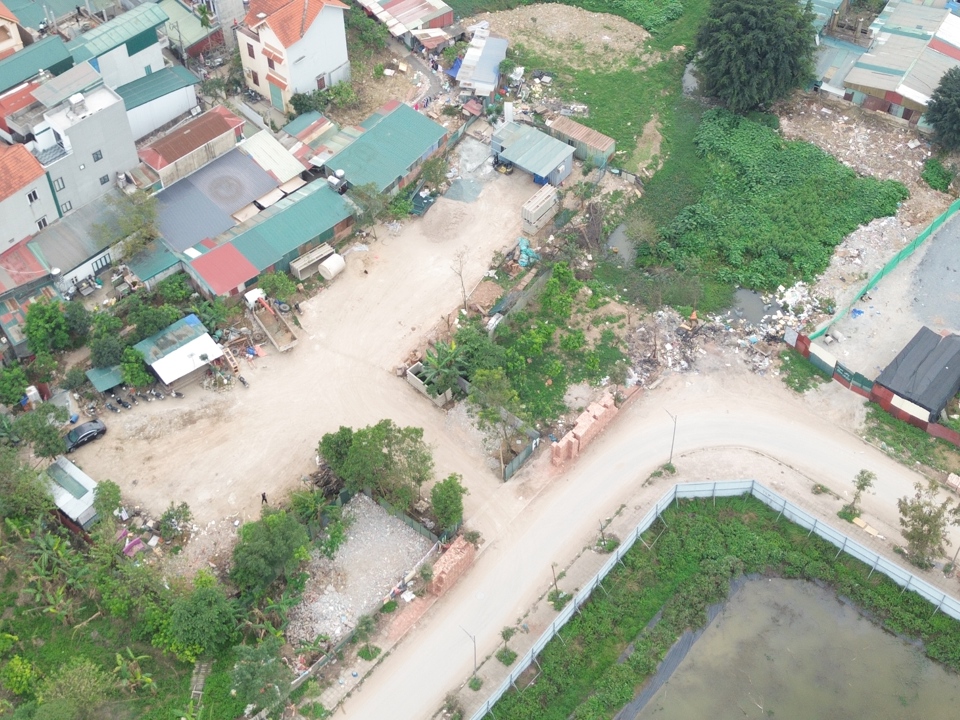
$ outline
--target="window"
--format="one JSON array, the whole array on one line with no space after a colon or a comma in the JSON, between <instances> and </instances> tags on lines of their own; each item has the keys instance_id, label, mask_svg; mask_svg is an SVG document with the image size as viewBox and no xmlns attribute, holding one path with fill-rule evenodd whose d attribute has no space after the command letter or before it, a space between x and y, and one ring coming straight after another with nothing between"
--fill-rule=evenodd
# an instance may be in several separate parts
<instances>
[{"instance_id":1,"label":"window","mask_svg":"<svg viewBox=\"0 0 960 720\"><path fill-rule=\"evenodd\" d=\"M259 87L259 80L258 73L256 72L252 72L251 74L251 78L254 84L255 85Z\"/></svg>"},{"instance_id":2,"label":"window","mask_svg":"<svg viewBox=\"0 0 960 720\"><path fill-rule=\"evenodd\" d=\"M268 58L268 67L271 71L275 69L275 64L273 58Z\"/></svg>"},{"instance_id":3,"label":"window","mask_svg":"<svg viewBox=\"0 0 960 720\"><path fill-rule=\"evenodd\" d=\"M28 201L30 204L39 200L38 194L36 190L32 190L27 194Z\"/></svg>"},{"instance_id":4,"label":"window","mask_svg":"<svg viewBox=\"0 0 960 720\"><path fill-rule=\"evenodd\" d=\"M65 183L62 177L55 179L54 182L54 186L57 191L61 191L65 189Z\"/></svg>"},{"instance_id":5,"label":"window","mask_svg":"<svg viewBox=\"0 0 960 720\"><path fill-rule=\"evenodd\" d=\"M317 77L316 82L317 80L317 90L321 90L325 89L326 85L325 80L325 76L322 75Z\"/></svg>"},{"instance_id":6,"label":"window","mask_svg":"<svg viewBox=\"0 0 960 720\"><path fill-rule=\"evenodd\" d=\"M148 64L149 65L146 65L144 69L145 71L145 75L153 74L152 73L152 66Z\"/></svg>"},{"instance_id":7,"label":"window","mask_svg":"<svg viewBox=\"0 0 960 720\"><path fill-rule=\"evenodd\" d=\"M248 56L251 58L255 58L255 52L253 47L251 43L247 43L247 48Z\"/></svg>"},{"instance_id":8,"label":"window","mask_svg":"<svg viewBox=\"0 0 960 720\"><path fill-rule=\"evenodd\" d=\"M94 162L99 162L103 157L102 152L99 150L94 152L92 156Z\"/></svg>"},{"instance_id":9,"label":"window","mask_svg":"<svg viewBox=\"0 0 960 720\"><path fill-rule=\"evenodd\" d=\"M38 230L41 230L47 226L47 221L45 217L45 216L37 220L37 224Z\"/></svg>"},{"instance_id":10,"label":"window","mask_svg":"<svg viewBox=\"0 0 960 720\"><path fill-rule=\"evenodd\" d=\"M109 176L107 175L102 175L99 180L101 185L106 185L109 181Z\"/></svg>"},{"instance_id":11,"label":"window","mask_svg":"<svg viewBox=\"0 0 960 720\"><path fill-rule=\"evenodd\" d=\"M62 213L66 213L72 210L72 202L68 201L62 203L60 207Z\"/></svg>"}]
</instances>

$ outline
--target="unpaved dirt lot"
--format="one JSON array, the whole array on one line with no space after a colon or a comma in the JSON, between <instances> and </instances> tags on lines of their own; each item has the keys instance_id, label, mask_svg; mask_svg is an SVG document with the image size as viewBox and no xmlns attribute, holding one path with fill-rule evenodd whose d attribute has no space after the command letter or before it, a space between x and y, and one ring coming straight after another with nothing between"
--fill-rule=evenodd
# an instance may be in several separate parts
<instances>
[{"instance_id":1,"label":"unpaved dirt lot","mask_svg":"<svg viewBox=\"0 0 960 720\"><path fill-rule=\"evenodd\" d=\"M599 69L614 71L633 66L639 68L649 66L657 61L656 53L644 52L644 44L650 33L639 26L617 16L590 12L577 8L559 4L538 4L495 13L483 13L462 22L465 27L481 21L489 21L492 34L507 38L513 47L522 46L536 56L576 70Z\"/></svg>"},{"instance_id":2,"label":"unpaved dirt lot","mask_svg":"<svg viewBox=\"0 0 960 720\"><path fill-rule=\"evenodd\" d=\"M348 253L346 271L321 294L303 303L299 346L282 355L273 352L242 369L251 386L217 394L192 386L185 389L186 399L142 404L119 415L105 417L109 433L101 440L79 449L73 457L93 477L117 481L128 501L158 514L172 501L189 503L199 528L222 518L253 520L259 516L261 491L276 501L313 469L319 437L341 425L363 426L387 417L402 425L424 427L426 439L434 448L438 477L460 472L471 491L466 504L483 502L497 481L487 472L480 448L462 438L462 431L394 372L399 361L420 344L420 335L459 302L460 280L451 268L455 254L464 245L470 248L463 275L468 288L478 284L494 252L515 244L520 224L519 207L536 189L528 175L517 173L485 182L480 200L469 205L441 198L424 219L407 222L396 237L380 227L378 242L367 241L367 250Z\"/></svg>"}]
</instances>

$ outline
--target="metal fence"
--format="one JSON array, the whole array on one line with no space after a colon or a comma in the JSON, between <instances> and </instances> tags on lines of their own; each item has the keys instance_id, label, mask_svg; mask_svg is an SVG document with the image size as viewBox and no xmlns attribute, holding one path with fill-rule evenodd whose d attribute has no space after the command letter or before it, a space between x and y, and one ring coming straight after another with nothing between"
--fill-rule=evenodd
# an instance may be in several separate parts
<instances>
[{"instance_id":1,"label":"metal fence","mask_svg":"<svg viewBox=\"0 0 960 720\"><path fill-rule=\"evenodd\" d=\"M906 590L911 590L930 602L936 609L956 619L960 619L960 601L918 578L903 568L853 540L754 480L691 483L673 486L642 519L590 581L579 591L535 642L531 648L511 666L511 672L474 714L471 720L483 720L497 702L511 687L560 630L589 599L592 593L640 538L670 505L680 499L728 497L751 495L791 522L814 533L838 548L838 554L845 552L871 568L871 572L881 572Z\"/></svg>"}]
</instances>

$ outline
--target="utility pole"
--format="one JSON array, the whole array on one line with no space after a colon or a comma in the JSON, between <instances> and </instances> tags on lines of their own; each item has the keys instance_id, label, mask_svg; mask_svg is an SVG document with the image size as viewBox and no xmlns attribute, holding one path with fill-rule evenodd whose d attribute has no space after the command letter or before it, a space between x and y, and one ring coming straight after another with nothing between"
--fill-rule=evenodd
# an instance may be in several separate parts
<instances>
[{"instance_id":1,"label":"utility pole","mask_svg":"<svg viewBox=\"0 0 960 720\"><path fill-rule=\"evenodd\" d=\"M677 416L673 415L669 411L665 410L666 413L672 418L673 422L673 431L671 443L670 454L668 464L672 465L672 460L675 444L676 431L677 423Z\"/></svg>"},{"instance_id":2,"label":"utility pole","mask_svg":"<svg viewBox=\"0 0 960 720\"><path fill-rule=\"evenodd\" d=\"M478 668L477 661L477 652L476 637L470 633L464 628L460 626L461 628L473 642L474 656L474 669L473 676L476 677Z\"/></svg>"}]
</instances>

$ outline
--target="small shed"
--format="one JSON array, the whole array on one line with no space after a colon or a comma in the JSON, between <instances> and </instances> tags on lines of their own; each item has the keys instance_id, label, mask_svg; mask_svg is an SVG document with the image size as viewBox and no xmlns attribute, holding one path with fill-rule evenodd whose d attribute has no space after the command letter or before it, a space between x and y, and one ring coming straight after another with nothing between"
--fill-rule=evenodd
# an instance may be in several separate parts
<instances>
[{"instance_id":1,"label":"small shed","mask_svg":"<svg viewBox=\"0 0 960 720\"><path fill-rule=\"evenodd\" d=\"M123 383L123 378L121 369L119 364L108 368L93 368L85 372L86 376L93 386L99 392L105 392Z\"/></svg>"},{"instance_id":2,"label":"small shed","mask_svg":"<svg viewBox=\"0 0 960 720\"><path fill-rule=\"evenodd\" d=\"M615 151L615 140L595 130L562 115L558 115L547 121L548 131L550 135L574 147L574 157L581 160L591 159L595 165L600 165L608 161Z\"/></svg>"},{"instance_id":3,"label":"small shed","mask_svg":"<svg viewBox=\"0 0 960 720\"><path fill-rule=\"evenodd\" d=\"M936 422L950 399L960 392L960 336L953 334L941 335L924 326L883 371L875 382L929 414L927 421Z\"/></svg>"},{"instance_id":4,"label":"small shed","mask_svg":"<svg viewBox=\"0 0 960 720\"><path fill-rule=\"evenodd\" d=\"M558 187L572 171L574 148L530 126L513 122L505 124L492 135L491 148L501 159L511 162L517 167L532 174L536 183L543 185L548 183Z\"/></svg>"},{"instance_id":5,"label":"small shed","mask_svg":"<svg viewBox=\"0 0 960 720\"><path fill-rule=\"evenodd\" d=\"M65 522L75 530L89 530L99 518L93 504L97 483L64 456L58 456L55 462L47 468L46 473L50 481L50 489L56 506Z\"/></svg>"},{"instance_id":6,"label":"small shed","mask_svg":"<svg viewBox=\"0 0 960 720\"><path fill-rule=\"evenodd\" d=\"M145 339L134 346L144 357L145 361L164 383L168 385L187 378L187 382L197 378L206 368L207 364L223 355L222 349L209 335L205 327L194 314L190 314L158 333Z\"/></svg>"}]
</instances>

